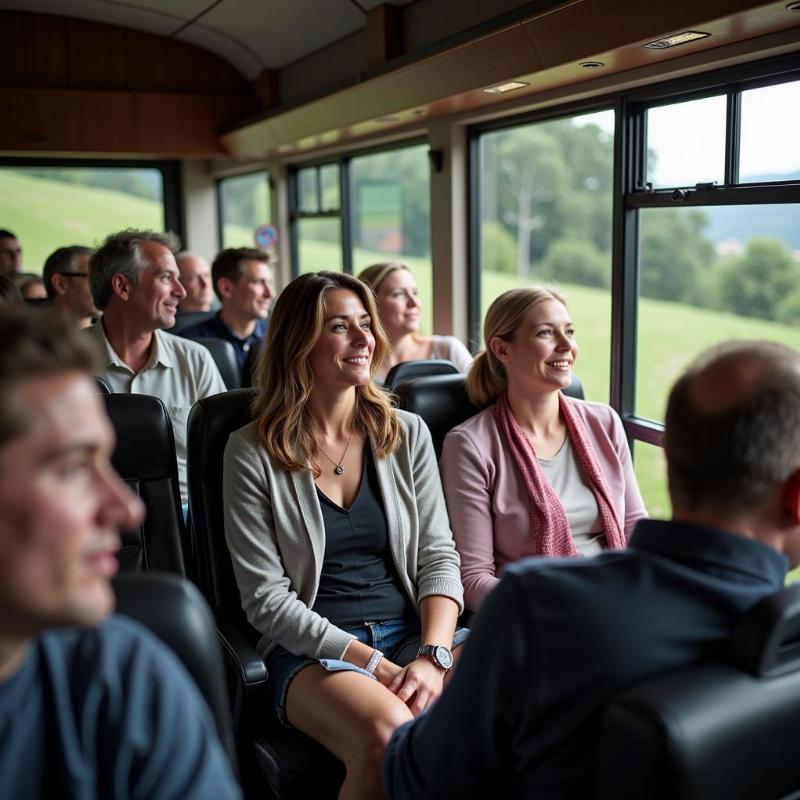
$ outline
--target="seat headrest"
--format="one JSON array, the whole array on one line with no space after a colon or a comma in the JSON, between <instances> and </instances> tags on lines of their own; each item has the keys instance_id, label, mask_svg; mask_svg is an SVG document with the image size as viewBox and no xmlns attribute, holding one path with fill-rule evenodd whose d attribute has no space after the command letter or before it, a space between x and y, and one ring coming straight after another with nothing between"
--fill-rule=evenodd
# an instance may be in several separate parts
<instances>
[{"instance_id":1,"label":"seat headrest","mask_svg":"<svg viewBox=\"0 0 800 800\"><path fill-rule=\"evenodd\" d=\"M106 404L106 410L117 435L117 442L112 459L113 466L124 480L153 480L172 476L177 470L173 429L166 407L160 399L147 395L111 393L102 396Z\"/></svg>"}]
</instances>

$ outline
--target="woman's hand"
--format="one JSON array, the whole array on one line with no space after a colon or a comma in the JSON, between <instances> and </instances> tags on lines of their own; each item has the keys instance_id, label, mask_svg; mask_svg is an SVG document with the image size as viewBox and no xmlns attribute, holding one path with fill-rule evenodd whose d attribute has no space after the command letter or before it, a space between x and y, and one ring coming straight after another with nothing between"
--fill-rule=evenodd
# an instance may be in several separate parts
<instances>
[{"instance_id":1,"label":"woman's hand","mask_svg":"<svg viewBox=\"0 0 800 800\"><path fill-rule=\"evenodd\" d=\"M441 694L445 672L426 657L420 657L410 663L398 673L394 679L387 687L408 706L414 716L418 716L423 711Z\"/></svg>"}]
</instances>

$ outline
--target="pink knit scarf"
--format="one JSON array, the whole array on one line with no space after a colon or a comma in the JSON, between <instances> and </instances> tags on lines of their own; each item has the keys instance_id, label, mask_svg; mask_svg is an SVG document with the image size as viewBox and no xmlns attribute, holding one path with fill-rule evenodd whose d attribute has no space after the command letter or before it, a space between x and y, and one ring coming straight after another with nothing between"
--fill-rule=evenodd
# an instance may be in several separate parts
<instances>
[{"instance_id":1,"label":"pink knit scarf","mask_svg":"<svg viewBox=\"0 0 800 800\"><path fill-rule=\"evenodd\" d=\"M507 398L507 392L502 392L494 406L497 424L524 479L530 497L531 531L540 554L551 557L578 556L564 507L543 473L532 445L514 416ZM599 464L589 435L582 421L563 394L559 391L560 412L564 419L570 439L580 467L596 499L608 549L620 549L626 546L625 536L611 502L609 489Z\"/></svg>"}]
</instances>

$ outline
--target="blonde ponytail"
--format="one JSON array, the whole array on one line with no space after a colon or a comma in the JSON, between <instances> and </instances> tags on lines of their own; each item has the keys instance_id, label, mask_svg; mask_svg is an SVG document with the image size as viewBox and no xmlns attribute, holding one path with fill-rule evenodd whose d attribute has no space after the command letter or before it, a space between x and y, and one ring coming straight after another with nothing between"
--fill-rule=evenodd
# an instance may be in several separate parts
<instances>
[{"instance_id":1,"label":"blonde ponytail","mask_svg":"<svg viewBox=\"0 0 800 800\"><path fill-rule=\"evenodd\" d=\"M466 390L471 403L479 407L484 407L494 402L501 392L506 388L507 384L504 367L488 349L480 352L476 355L471 365L466 378Z\"/></svg>"}]
</instances>

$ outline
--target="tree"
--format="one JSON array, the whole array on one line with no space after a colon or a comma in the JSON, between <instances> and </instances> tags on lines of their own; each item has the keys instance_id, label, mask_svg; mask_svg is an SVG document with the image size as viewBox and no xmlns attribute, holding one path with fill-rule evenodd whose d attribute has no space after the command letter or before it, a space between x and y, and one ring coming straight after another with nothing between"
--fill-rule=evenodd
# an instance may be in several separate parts
<instances>
[{"instance_id":1,"label":"tree","mask_svg":"<svg viewBox=\"0 0 800 800\"><path fill-rule=\"evenodd\" d=\"M579 240L560 240L551 245L542 264L543 275L547 279L593 287L606 288L610 287L610 253L602 254L591 241Z\"/></svg>"},{"instance_id":2,"label":"tree","mask_svg":"<svg viewBox=\"0 0 800 800\"><path fill-rule=\"evenodd\" d=\"M790 297L800 289L800 267L794 263L791 254L779 240L755 238L748 242L745 252L742 256L730 259L721 264L717 276L720 297L725 308L737 314L768 320L779 319L781 310L786 316L791 314Z\"/></svg>"},{"instance_id":3,"label":"tree","mask_svg":"<svg viewBox=\"0 0 800 800\"><path fill-rule=\"evenodd\" d=\"M715 257L713 244L702 234L708 223L706 215L699 209L651 209L641 213L640 221L640 295L656 299L675 301L698 306L714 305L707 288Z\"/></svg>"}]
</instances>

